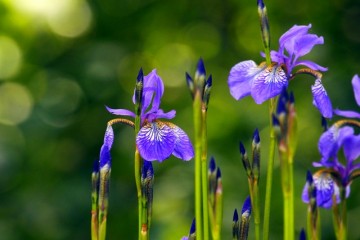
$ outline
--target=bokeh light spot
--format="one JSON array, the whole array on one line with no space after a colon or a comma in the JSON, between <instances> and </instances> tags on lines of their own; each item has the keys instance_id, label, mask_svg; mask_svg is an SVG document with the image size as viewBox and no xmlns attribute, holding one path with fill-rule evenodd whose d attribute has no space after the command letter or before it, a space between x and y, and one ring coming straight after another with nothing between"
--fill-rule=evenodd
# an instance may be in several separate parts
<instances>
[{"instance_id":1,"label":"bokeh light spot","mask_svg":"<svg viewBox=\"0 0 360 240\"><path fill-rule=\"evenodd\" d=\"M16 83L8 82L0 85L0 122L5 124L14 125L18 124L26 120L29 116L32 110L33 104L32 97L27 89L21 85Z\"/></svg>"},{"instance_id":2,"label":"bokeh light spot","mask_svg":"<svg viewBox=\"0 0 360 240\"><path fill-rule=\"evenodd\" d=\"M18 71L21 65L22 60L22 56L20 48L14 40L6 36L0 36L0 79L4 79L9 78L15 75Z\"/></svg>"},{"instance_id":3,"label":"bokeh light spot","mask_svg":"<svg viewBox=\"0 0 360 240\"><path fill-rule=\"evenodd\" d=\"M70 5L66 8L56 14L48 16L48 22L50 27L55 33L65 37L76 37L80 35L86 31L89 27L91 22L92 14L89 5L85 2L78 2Z\"/></svg>"},{"instance_id":4,"label":"bokeh light spot","mask_svg":"<svg viewBox=\"0 0 360 240\"><path fill-rule=\"evenodd\" d=\"M40 106L42 107L41 118L47 123L52 126L61 127L65 126L71 121L71 117L74 111L78 108L82 95L82 90L78 84L74 81L69 79L59 77L49 80L47 89L43 97L40 102Z\"/></svg>"},{"instance_id":5,"label":"bokeh light spot","mask_svg":"<svg viewBox=\"0 0 360 240\"><path fill-rule=\"evenodd\" d=\"M90 26L92 18L92 13L90 7L86 1L82 0L54 0L50 1L46 0L34 0L30 1L26 0L13 0L9 3L14 6L16 10L23 13L32 19L32 21L37 21L41 20L47 23L52 31L57 34L66 37L77 37L84 33Z\"/></svg>"},{"instance_id":6,"label":"bokeh light spot","mask_svg":"<svg viewBox=\"0 0 360 240\"><path fill-rule=\"evenodd\" d=\"M190 27L186 33L186 39L189 44L194 48L194 52L198 55L206 59L214 57L219 51L221 44L221 38L219 33L214 26L204 22L200 22L190 26Z\"/></svg>"},{"instance_id":7,"label":"bokeh light spot","mask_svg":"<svg viewBox=\"0 0 360 240\"><path fill-rule=\"evenodd\" d=\"M158 69L158 73L163 80L165 85L169 87L175 87L180 86L186 84L185 79L185 74L184 69L192 69L193 65L193 61L192 61L195 57L192 49L188 45L177 43L174 43L163 46L156 54L155 58L161 68L162 69Z\"/></svg>"}]
</instances>

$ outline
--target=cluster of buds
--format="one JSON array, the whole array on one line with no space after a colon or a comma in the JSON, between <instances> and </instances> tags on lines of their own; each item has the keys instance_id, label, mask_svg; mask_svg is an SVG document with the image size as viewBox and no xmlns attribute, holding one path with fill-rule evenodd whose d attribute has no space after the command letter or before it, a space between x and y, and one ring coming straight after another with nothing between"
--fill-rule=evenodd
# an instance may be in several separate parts
<instances>
[{"instance_id":1,"label":"cluster of buds","mask_svg":"<svg viewBox=\"0 0 360 240\"><path fill-rule=\"evenodd\" d=\"M104 142L101 148L100 153L100 160L95 162L93 171L92 176L92 218L91 222L92 228L92 239L96 240L99 239L105 239L106 231L106 227L108 207L109 185L111 169L111 157L110 152L113 142L114 138L114 134L112 126L108 124L105 134L104 138Z\"/></svg>"},{"instance_id":2,"label":"cluster of buds","mask_svg":"<svg viewBox=\"0 0 360 240\"><path fill-rule=\"evenodd\" d=\"M285 154L287 159L291 159L292 161L296 149L297 139L296 137L297 125L296 113L294 103L294 96L291 92L289 97L288 92L284 89L279 97L276 112L272 117L272 122L275 134L276 134L280 156L280 160Z\"/></svg>"},{"instance_id":3,"label":"cluster of buds","mask_svg":"<svg viewBox=\"0 0 360 240\"><path fill-rule=\"evenodd\" d=\"M250 197L247 197L245 201L244 202L241 213L241 219L239 220L237 209L234 210L233 221L233 225L232 230L233 240L246 240L248 237L248 232L250 224L250 220L252 208Z\"/></svg>"},{"instance_id":4,"label":"cluster of buds","mask_svg":"<svg viewBox=\"0 0 360 240\"><path fill-rule=\"evenodd\" d=\"M211 73L206 81L206 72L203 60L199 59L197 66L197 71L196 69L194 80L187 72L186 75L186 81L192 97L194 100L197 96L201 97L202 107L202 108L205 112L207 109L210 97L210 93L212 85L212 77Z\"/></svg>"},{"instance_id":5,"label":"cluster of buds","mask_svg":"<svg viewBox=\"0 0 360 240\"><path fill-rule=\"evenodd\" d=\"M209 215L211 226L211 232L214 239L220 239L221 231L222 220L223 210L223 190L221 174L220 167L216 166L215 159L212 157L210 160L208 172L208 182L209 186L208 191Z\"/></svg>"},{"instance_id":6,"label":"cluster of buds","mask_svg":"<svg viewBox=\"0 0 360 240\"><path fill-rule=\"evenodd\" d=\"M256 129L253 135L252 148L252 163L251 165L245 148L242 142L240 142L239 147L242 158L242 162L245 170L246 171L249 182L249 183L252 187L254 184L258 184L259 179L260 175L260 138L259 134L258 129Z\"/></svg>"}]
</instances>

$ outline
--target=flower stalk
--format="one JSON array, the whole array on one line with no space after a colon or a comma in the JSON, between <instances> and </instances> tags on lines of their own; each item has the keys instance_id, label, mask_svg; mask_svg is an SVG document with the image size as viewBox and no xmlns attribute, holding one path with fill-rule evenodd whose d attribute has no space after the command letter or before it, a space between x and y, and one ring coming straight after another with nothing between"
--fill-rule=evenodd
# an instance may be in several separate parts
<instances>
[{"instance_id":1,"label":"flower stalk","mask_svg":"<svg viewBox=\"0 0 360 240\"><path fill-rule=\"evenodd\" d=\"M208 183L209 187L208 192L208 198L209 214L211 234L213 240L217 240L221 239L221 231L223 211L223 196L222 181L220 168L216 166L214 158L211 158L209 166L208 177Z\"/></svg>"},{"instance_id":2,"label":"flower stalk","mask_svg":"<svg viewBox=\"0 0 360 240\"><path fill-rule=\"evenodd\" d=\"M203 61L201 58L198 62L197 69L193 80L187 72L186 75L186 80L193 99L193 118L194 126L195 148L195 207L196 229L196 235L197 239L209 239L209 223L208 192L207 157L207 112L210 96L210 92L212 84L212 79L211 74L206 81L206 73Z\"/></svg>"},{"instance_id":3,"label":"flower stalk","mask_svg":"<svg viewBox=\"0 0 360 240\"><path fill-rule=\"evenodd\" d=\"M92 178L92 190L91 197L92 201L91 220L91 239L94 240L98 240L98 203L99 185L99 160L95 161L91 178Z\"/></svg>"},{"instance_id":4,"label":"flower stalk","mask_svg":"<svg viewBox=\"0 0 360 240\"><path fill-rule=\"evenodd\" d=\"M290 240L294 239L294 190L293 167L293 158L297 143L297 136L296 138L297 127L296 114L294 104L294 97L292 93L288 97L288 95L285 89L280 96L277 107L276 115L273 116L273 122L274 130L277 135L278 147L281 170L281 176L284 210L284 239L288 239Z\"/></svg>"},{"instance_id":5,"label":"flower stalk","mask_svg":"<svg viewBox=\"0 0 360 240\"><path fill-rule=\"evenodd\" d=\"M242 162L245 170L247 174L252 210L254 214L255 231L255 235L254 239L260 239L260 230L261 226L260 213L260 203L259 188L260 166L260 139L258 129L256 129L254 133L252 144L252 163L250 164L247 153L243 144L240 141L240 153L242 157Z\"/></svg>"}]
</instances>

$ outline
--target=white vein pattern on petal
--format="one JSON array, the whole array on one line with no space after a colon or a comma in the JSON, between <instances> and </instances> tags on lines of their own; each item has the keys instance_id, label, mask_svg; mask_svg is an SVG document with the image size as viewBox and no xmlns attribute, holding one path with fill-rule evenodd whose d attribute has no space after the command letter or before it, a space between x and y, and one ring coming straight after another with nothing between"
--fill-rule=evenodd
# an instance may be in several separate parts
<instances>
[{"instance_id":1,"label":"white vein pattern on petal","mask_svg":"<svg viewBox=\"0 0 360 240\"><path fill-rule=\"evenodd\" d=\"M161 122L157 121L158 122L149 123L142 127L137 137L137 143L140 153L144 159L149 160L156 160L160 161L164 160L170 156L174 149L176 139L172 129Z\"/></svg>"},{"instance_id":2,"label":"white vein pattern on petal","mask_svg":"<svg viewBox=\"0 0 360 240\"><path fill-rule=\"evenodd\" d=\"M262 74L264 78L264 82L265 84L274 83L286 83L287 81L286 75L285 71L280 67L282 66L275 66L273 67L269 67L265 69L262 73Z\"/></svg>"}]
</instances>

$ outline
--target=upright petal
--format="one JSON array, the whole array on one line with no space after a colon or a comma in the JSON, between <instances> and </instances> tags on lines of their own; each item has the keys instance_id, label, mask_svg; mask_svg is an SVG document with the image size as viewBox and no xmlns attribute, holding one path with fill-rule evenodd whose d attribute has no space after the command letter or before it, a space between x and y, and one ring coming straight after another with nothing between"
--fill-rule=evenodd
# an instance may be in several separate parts
<instances>
[{"instance_id":1,"label":"upright petal","mask_svg":"<svg viewBox=\"0 0 360 240\"><path fill-rule=\"evenodd\" d=\"M347 160L347 164L351 167L353 161L357 159L360 155L360 135L351 135L344 139L342 144L343 146L345 158Z\"/></svg>"},{"instance_id":2,"label":"upright petal","mask_svg":"<svg viewBox=\"0 0 360 240\"><path fill-rule=\"evenodd\" d=\"M295 44L296 39L306 34L311 27L311 24L307 25L309 26L302 25L298 26L299 25L295 25L282 35L279 40L279 44L282 49L284 47L288 51L290 55L294 52L293 51Z\"/></svg>"},{"instance_id":3,"label":"upright petal","mask_svg":"<svg viewBox=\"0 0 360 240\"><path fill-rule=\"evenodd\" d=\"M352 84L355 98L358 105L359 107L360 105L360 79L358 75L355 75L352 79Z\"/></svg>"},{"instance_id":4,"label":"upright petal","mask_svg":"<svg viewBox=\"0 0 360 240\"><path fill-rule=\"evenodd\" d=\"M313 34L307 34L303 36L302 36L295 41L294 47L292 50L296 57L300 57L305 55L309 53L315 45L324 43L324 41L323 37L318 37L317 35Z\"/></svg>"},{"instance_id":5,"label":"upright petal","mask_svg":"<svg viewBox=\"0 0 360 240\"><path fill-rule=\"evenodd\" d=\"M152 106L150 111L155 111L159 109L161 97L163 96L164 90L164 85L162 80L158 74L157 73L155 68L154 70L144 77L144 99L145 97L144 106L144 111L148 108L152 100Z\"/></svg>"},{"instance_id":6,"label":"upright petal","mask_svg":"<svg viewBox=\"0 0 360 240\"><path fill-rule=\"evenodd\" d=\"M251 85L254 78L257 74L263 70L264 66L260 65L261 66L257 66L255 62L251 60L246 60L248 61L243 61L235 65L230 71L230 73L228 79L228 83L230 90L231 95L237 100L238 100L246 96L250 95L251 91Z\"/></svg>"},{"instance_id":7,"label":"upright petal","mask_svg":"<svg viewBox=\"0 0 360 240\"><path fill-rule=\"evenodd\" d=\"M186 161L191 160L194 156L194 150L191 142L189 138L185 132L179 127L174 124L169 122L167 122L163 123L170 127L173 131L176 137L175 146L174 150L172 154L176 157Z\"/></svg>"},{"instance_id":8,"label":"upright petal","mask_svg":"<svg viewBox=\"0 0 360 240\"><path fill-rule=\"evenodd\" d=\"M251 94L256 103L260 104L269 99L280 94L282 92L283 88L287 88L288 84L288 79L287 81L286 73L282 67L282 66L272 64L265 69L261 72L255 77L251 87Z\"/></svg>"},{"instance_id":9,"label":"upright petal","mask_svg":"<svg viewBox=\"0 0 360 240\"><path fill-rule=\"evenodd\" d=\"M332 118L333 112L332 105L329 97L328 96L326 91L322 84L320 79L316 79L315 84L311 86L313 97L313 103L318 109L324 118Z\"/></svg>"},{"instance_id":10,"label":"upright petal","mask_svg":"<svg viewBox=\"0 0 360 240\"><path fill-rule=\"evenodd\" d=\"M160 104L160 100L163 94L164 90L164 85L161 78L157 75L156 69L153 69L148 75L144 76L143 98L142 99L143 102L142 107L142 114L144 114L151 104L152 102L152 110L156 110L158 109ZM135 91L133 97L133 101L135 104Z\"/></svg>"},{"instance_id":11,"label":"upright petal","mask_svg":"<svg viewBox=\"0 0 360 240\"><path fill-rule=\"evenodd\" d=\"M160 121L155 121L157 122L148 123L141 128L136 138L136 143L140 154L144 159L148 161L152 161L156 160L161 162L169 157L173 152L175 147L176 137L172 129L168 126Z\"/></svg>"}]
</instances>

